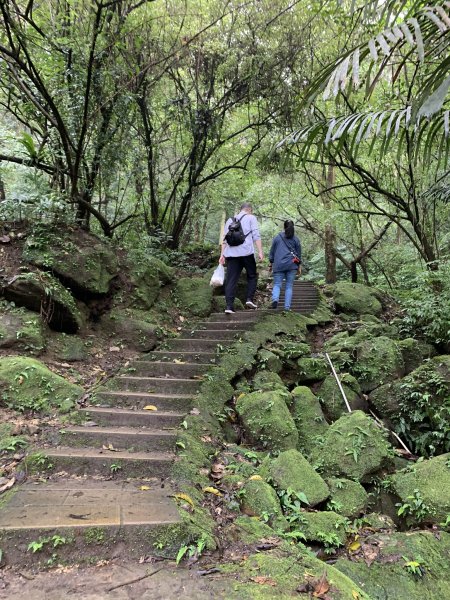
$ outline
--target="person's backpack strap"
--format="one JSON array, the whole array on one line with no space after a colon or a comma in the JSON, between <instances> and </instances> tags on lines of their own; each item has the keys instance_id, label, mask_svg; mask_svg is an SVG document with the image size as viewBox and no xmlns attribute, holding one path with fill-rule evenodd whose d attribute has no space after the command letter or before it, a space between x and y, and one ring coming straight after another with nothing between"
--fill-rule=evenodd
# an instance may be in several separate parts
<instances>
[{"instance_id":1,"label":"person's backpack strap","mask_svg":"<svg viewBox=\"0 0 450 600\"><path fill-rule=\"evenodd\" d=\"M294 257L299 261L300 261L300 259L297 255L293 248L288 244L285 238L286 237L283 237L282 233L279 233L279 237L280 237L291 254Z\"/></svg>"}]
</instances>

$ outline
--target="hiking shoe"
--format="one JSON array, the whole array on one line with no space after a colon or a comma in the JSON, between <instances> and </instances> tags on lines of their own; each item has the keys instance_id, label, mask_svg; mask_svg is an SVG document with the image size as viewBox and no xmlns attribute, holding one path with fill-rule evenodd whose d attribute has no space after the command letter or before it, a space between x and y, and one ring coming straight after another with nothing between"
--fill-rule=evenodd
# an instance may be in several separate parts
<instances>
[{"instance_id":1,"label":"hiking shoe","mask_svg":"<svg viewBox=\"0 0 450 600\"><path fill-rule=\"evenodd\" d=\"M255 309L257 309L257 305L252 301L251 300L247 300L245 304L248 308Z\"/></svg>"},{"instance_id":2,"label":"hiking shoe","mask_svg":"<svg viewBox=\"0 0 450 600\"><path fill-rule=\"evenodd\" d=\"M224 312L227 314L235 314L235 310L232 308L227 307Z\"/></svg>"},{"instance_id":3,"label":"hiking shoe","mask_svg":"<svg viewBox=\"0 0 450 600\"><path fill-rule=\"evenodd\" d=\"M271 305L271 309L277 309L278 305L278 301L273 301Z\"/></svg>"}]
</instances>

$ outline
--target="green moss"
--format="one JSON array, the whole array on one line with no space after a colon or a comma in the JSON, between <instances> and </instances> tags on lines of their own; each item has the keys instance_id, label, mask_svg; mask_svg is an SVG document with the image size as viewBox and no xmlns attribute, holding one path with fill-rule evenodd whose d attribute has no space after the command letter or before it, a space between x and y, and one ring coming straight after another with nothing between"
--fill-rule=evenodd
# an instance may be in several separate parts
<instances>
[{"instance_id":1,"label":"green moss","mask_svg":"<svg viewBox=\"0 0 450 600\"><path fill-rule=\"evenodd\" d=\"M311 351L310 345L306 343L302 342L290 341L283 341L278 343L272 347L272 351L276 354L285 362L305 357L310 355Z\"/></svg>"},{"instance_id":2,"label":"green moss","mask_svg":"<svg viewBox=\"0 0 450 600\"><path fill-rule=\"evenodd\" d=\"M330 490L330 498L328 504L328 508L346 517L357 517L363 512L367 505L368 501L368 495L364 488L357 482L346 479L341 479L331 478L326 480Z\"/></svg>"},{"instance_id":3,"label":"green moss","mask_svg":"<svg viewBox=\"0 0 450 600\"><path fill-rule=\"evenodd\" d=\"M178 280L176 287L176 293L180 306L192 315L201 317L209 315L212 309L212 289L207 281L203 278L183 278Z\"/></svg>"},{"instance_id":4,"label":"green moss","mask_svg":"<svg viewBox=\"0 0 450 600\"><path fill-rule=\"evenodd\" d=\"M265 349L263 349L258 352L258 362L261 367L266 369L271 372L275 373L279 373L282 369L282 364L281 360L277 356L277 355L270 351Z\"/></svg>"},{"instance_id":5,"label":"green moss","mask_svg":"<svg viewBox=\"0 0 450 600\"><path fill-rule=\"evenodd\" d=\"M308 500L310 506L314 506L322 502L329 497L330 492L328 486L322 478L299 452L293 449L283 452L276 458L270 462L269 469L270 476L278 489L283 490L291 489L295 492L302 492Z\"/></svg>"},{"instance_id":6,"label":"green moss","mask_svg":"<svg viewBox=\"0 0 450 600\"><path fill-rule=\"evenodd\" d=\"M311 454L311 462L319 467L326 476L334 475L347 477L354 480L360 481L369 474L379 471L388 461L392 452L383 432L376 425L372 419L359 410L343 416L328 429L322 446L315 449Z\"/></svg>"},{"instance_id":7,"label":"green moss","mask_svg":"<svg viewBox=\"0 0 450 600\"><path fill-rule=\"evenodd\" d=\"M227 536L231 537L233 542L239 541L246 544L256 543L264 539L274 536L274 531L270 526L263 522L258 518L246 516L239 516L234 522L230 529L226 532Z\"/></svg>"},{"instance_id":8,"label":"green moss","mask_svg":"<svg viewBox=\"0 0 450 600\"><path fill-rule=\"evenodd\" d=\"M330 368L327 362L324 358L302 358L297 361L297 366L296 370L297 380L300 383L314 382L323 380L328 375Z\"/></svg>"},{"instance_id":9,"label":"green moss","mask_svg":"<svg viewBox=\"0 0 450 600\"><path fill-rule=\"evenodd\" d=\"M342 558L337 561L336 568L353 580L356 585L363 585L365 590L373 600L406 600L442 600L448 597L448 587L450 579L450 534L442 533L438 538L431 532L377 534L365 540L365 544L374 549L375 560L368 566L362 557L353 557L351 561ZM418 575L414 575L408 567L407 562L417 562L420 567Z\"/></svg>"},{"instance_id":10,"label":"green moss","mask_svg":"<svg viewBox=\"0 0 450 600\"><path fill-rule=\"evenodd\" d=\"M333 375L328 375L317 392L317 394L323 404L325 413L331 421L335 421L348 411L343 396ZM361 391L357 380L352 376L348 374L338 374L347 399L350 405L353 410L358 409L361 405L360 395Z\"/></svg>"},{"instance_id":11,"label":"green moss","mask_svg":"<svg viewBox=\"0 0 450 600\"><path fill-rule=\"evenodd\" d=\"M49 370L45 365L34 359L22 357L5 357L0 359L0 390L2 399L7 406L19 411L30 410L37 410L48 411L52 408L59 407L63 404L67 405L69 403L73 406L75 401L83 392L82 388L69 382Z\"/></svg>"},{"instance_id":12,"label":"green moss","mask_svg":"<svg viewBox=\"0 0 450 600\"><path fill-rule=\"evenodd\" d=\"M48 350L59 360L66 362L84 361L87 357L87 353L84 341L79 337L67 335L63 333L53 333L48 341Z\"/></svg>"},{"instance_id":13,"label":"green moss","mask_svg":"<svg viewBox=\"0 0 450 600\"><path fill-rule=\"evenodd\" d=\"M283 544L278 548L270 551L256 554L250 554L244 564L233 563L221 565L220 570L231 577L235 581L234 590L227 590L227 600L271 600L275 599L286 600L299 596L298 588L310 582L317 582L323 578L329 583L330 589L327 595L331 600L352 600L356 597L360 600L371 600L359 586L330 565L326 565L309 552L303 545L297 544L294 548Z\"/></svg>"},{"instance_id":14,"label":"green moss","mask_svg":"<svg viewBox=\"0 0 450 600\"><path fill-rule=\"evenodd\" d=\"M272 527L284 530L288 528L287 523L283 516L280 503L277 495L274 489L267 483L261 480L248 480L245 484L241 492L241 509L247 516L257 516L268 522Z\"/></svg>"},{"instance_id":15,"label":"green moss","mask_svg":"<svg viewBox=\"0 0 450 600\"><path fill-rule=\"evenodd\" d=\"M329 426L325 420L320 404L319 400L311 391L308 387L300 386L292 390L293 405L292 409L292 413L299 435L298 450L309 453L315 446L318 438L323 438Z\"/></svg>"},{"instance_id":16,"label":"green moss","mask_svg":"<svg viewBox=\"0 0 450 600\"><path fill-rule=\"evenodd\" d=\"M406 511L409 521L413 523L419 523L424 521L438 523L444 521L450 513L450 452L431 459L416 463L411 469L396 473L391 478L395 492L400 498L402 502L411 506L411 510ZM413 500L415 496L422 501L420 510L415 510L416 504Z\"/></svg>"},{"instance_id":17,"label":"green moss","mask_svg":"<svg viewBox=\"0 0 450 600\"><path fill-rule=\"evenodd\" d=\"M115 343L123 343L127 346L138 351L147 352L155 348L159 338L161 330L159 324L153 320L153 315L141 310L130 308L120 308L116 307L108 315L104 315L101 320L102 326L105 330L110 332L115 339Z\"/></svg>"},{"instance_id":18,"label":"green moss","mask_svg":"<svg viewBox=\"0 0 450 600\"><path fill-rule=\"evenodd\" d=\"M296 447L298 442L298 433L293 420L286 405L283 392L275 391L271 392L256 392L242 396L237 400L236 409L241 419L244 430L249 441L273 451L278 451Z\"/></svg>"},{"instance_id":19,"label":"green moss","mask_svg":"<svg viewBox=\"0 0 450 600\"><path fill-rule=\"evenodd\" d=\"M46 225L35 227L33 234L27 240L24 250L24 259L38 266L50 269L61 278L73 289L78 293L81 290L95 295L106 294L109 290L112 279L117 276L119 269L117 258L115 253L109 242L85 231L72 229L61 232Z\"/></svg>"},{"instance_id":20,"label":"green moss","mask_svg":"<svg viewBox=\"0 0 450 600\"><path fill-rule=\"evenodd\" d=\"M280 393L285 393L286 400L289 395L288 391L281 378L278 374L267 370L260 370L254 377L252 383L252 387L254 391L280 391Z\"/></svg>"},{"instance_id":21,"label":"green moss","mask_svg":"<svg viewBox=\"0 0 450 600\"><path fill-rule=\"evenodd\" d=\"M398 342L398 347L402 355L404 366L404 372L409 373L417 368L421 365L424 358L423 353L423 348L420 343L416 340L412 338L408 338Z\"/></svg>"},{"instance_id":22,"label":"green moss","mask_svg":"<svg viewBox=\"0 0 450 600\"><path fill-rule=\"evenodd\" d=\"M382 312L382 305L376 296L378 292L372 288L367 287L363 285L353 283L339 282L333 286L333 294L335 305L338 311L353 314L372 314L377 315Z\"/></svg>"},{"instance_id":23,"label":"green moss","mask_svg":"<svg viewBox=\"0 0 450 600\"><path fill-rule=\"evenodd\" d=\"M129 270L129 275L133 288L130 299L133 306L137 308L148 309L153 306L158 297L161 285L171 283L174 279L174 269L155 257L148 257L143 261L132 262L132 266Z\"/></svg>"},{"instance_id":24,"label":"green moss","mask_svg":"<svg viewBox=\"0 0 450 600\"><path fill-rule=\"evenodd\" d=\"M402 353L397 344L392 340L384 336L380 336L360 343L356 347L356 361L352 368L352 372L358 379L364 392L368 392L383 384L401 377L404 372L404 365Z\"/></svg>"},{"instance_id":25,"label":"green moss","mask_svg":"<svg viewBox=\"0 0 450 600\"><path fill-rule=\"evenodd\" d=\"M40 316L23 308L13 308L5 302L0 309L0 348L12 348L35 355L38 355L45 349L46 343L44 335L44 324Z\"/></svg>"},{"instance_id":26,"label":"green moss","mask_svg":"<svg viewBox=\"0 0 450 600\"><path fill-rule=\"evenodd\" d=\"M302 513L301 523L299 525L299 529L305 536L308 541L316 541L324 544L326 548L336 548L341 546L345 543L347 536L346 528L347 524L346 518L333 512L321 511L323 512L306 512Z\"/></svg>"}]
</instances>

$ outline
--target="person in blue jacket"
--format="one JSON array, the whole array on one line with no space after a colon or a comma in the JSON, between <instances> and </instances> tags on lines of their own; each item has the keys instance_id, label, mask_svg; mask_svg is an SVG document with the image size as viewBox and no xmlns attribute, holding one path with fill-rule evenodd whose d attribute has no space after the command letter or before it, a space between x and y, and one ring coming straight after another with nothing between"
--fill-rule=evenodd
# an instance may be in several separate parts
<instances>
[{"instance_id":1,"label":"person in blue jacket","mask_svg":"<svg viewBox=\"0 0 450 600\"><path fill-rule=\"evenodd\" d=\"M271 308L277 309L283 280L286 280L286 284L284 306L285 310L289 310L291 305L294 281L298 273L301 274L301 242L295 234L294 223L289 219L284 222L284 232L281 232L274 237L271 247L269 256L270 268L273 274L273 280L272 303Z\"/></svg>"}]
</instances>

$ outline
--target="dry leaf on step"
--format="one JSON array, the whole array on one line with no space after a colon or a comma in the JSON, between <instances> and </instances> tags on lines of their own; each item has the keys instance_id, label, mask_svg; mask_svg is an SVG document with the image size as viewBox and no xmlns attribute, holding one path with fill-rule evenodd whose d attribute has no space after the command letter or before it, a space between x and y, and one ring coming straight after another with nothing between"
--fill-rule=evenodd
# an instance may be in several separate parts
<instances>
[{"instance_id":1,"label":"dry leaf on step","mask_svg":"<svg viewBox=\"0 0 450 600\"><path fill-rule=\"evenodd\" d=\"M152 411L156 411L158 410L156 406L152 405L146 405L143 409L143 410Z\"/></svg>"},{"instance_id":2,"label":"dry leaf on step","mask_svg":"<svg viewBox=\"0 0 450 600\"><path fill-rule=\"evenodd\" d=\"M220 497L223 495L220 491L213 487L208 486L208 487L203 488L203 492L206 493L210 493L216 496Z\"/></svg>"},{"instance_id":3,"label":"dry leaf on step","mask_svg":"<svg viewBox=\"0 0 450 600\"><path fill-rule=\"evenodd\" d=\"M275 580L269 577L263 576L255 576L257 577L250 578L250 580L261 585L269 585L273 587L275 587L277 584Z\"/></svg>"}]
</instances>

